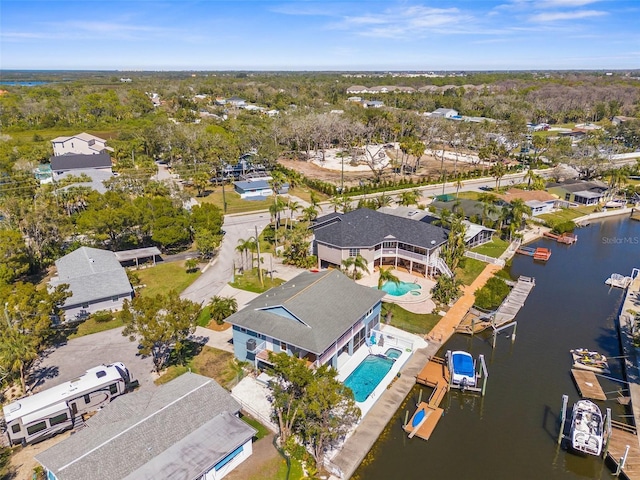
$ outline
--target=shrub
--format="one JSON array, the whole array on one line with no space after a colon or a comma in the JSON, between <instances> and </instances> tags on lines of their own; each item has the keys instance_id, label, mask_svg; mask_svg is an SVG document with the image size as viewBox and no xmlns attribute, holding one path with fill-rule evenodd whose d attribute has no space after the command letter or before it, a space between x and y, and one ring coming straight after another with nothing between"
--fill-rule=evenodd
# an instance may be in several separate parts
<instances>
[{"instance_id":1,"label":"shrub","mask_svg":"<svg viewBox=\"0 0 640 480\"><path fill-rule=\"evenodd\" d=\"M475 298L476 296L475 305L480 308L487 310L493 310L500 306L505 297L509 294L510 288L503 279L496 277L491 277L483 287L475 292Z\"/></svg>"},{"instance_id":2,"label":"shrub","mask_svg":"<svg viewBox=\"0 0 640 480\"><path fill-rule=\"evenodd\" d=\"M571 232L576 228L576 224L573 221L569 220L564 222L556 224L552 227L552 229L553 233L560 234Z\"/></svg>"}]
</instances>

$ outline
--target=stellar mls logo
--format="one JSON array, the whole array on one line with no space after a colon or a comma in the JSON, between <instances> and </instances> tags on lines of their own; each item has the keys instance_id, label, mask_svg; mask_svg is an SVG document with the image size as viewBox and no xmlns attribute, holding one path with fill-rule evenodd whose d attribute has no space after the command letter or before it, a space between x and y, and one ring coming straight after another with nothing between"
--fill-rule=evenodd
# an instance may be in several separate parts
<instances>
[{"instance_id":1,"label":"stellar mls logo","mask_svg":"<svg viewBox=\"0 0 640 480\"><path fill-rule=\"evenodd\" d=\"M635 245L640 244L640 237L634 236L629 236L625 237L602 237L602 243L606 245L615 245L628 244Z\"/></svg>"}]
</instances>

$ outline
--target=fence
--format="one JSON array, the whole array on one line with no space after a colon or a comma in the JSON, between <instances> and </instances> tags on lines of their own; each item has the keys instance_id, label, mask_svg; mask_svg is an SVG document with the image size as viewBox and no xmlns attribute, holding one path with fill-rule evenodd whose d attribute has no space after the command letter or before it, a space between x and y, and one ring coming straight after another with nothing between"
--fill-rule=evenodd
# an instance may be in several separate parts
<instances>
[{"instance_id":1,"label":"fence","mask_svg":"<svg viewBox=\"0 0 640 480\"><path fill-rule=\"evenodd\" d=\"M472 258L486 263L493 264L504 267L505 263L503 259L491 257L486 255L470 251L465 251L464 255L469 258Z\"/></svg>"}]
</instances>

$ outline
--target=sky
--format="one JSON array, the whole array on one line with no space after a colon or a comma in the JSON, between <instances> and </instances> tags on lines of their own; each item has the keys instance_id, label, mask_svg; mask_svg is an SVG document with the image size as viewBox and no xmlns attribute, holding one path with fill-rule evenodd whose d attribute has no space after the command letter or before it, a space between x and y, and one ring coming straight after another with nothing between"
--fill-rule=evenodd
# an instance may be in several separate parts
<instances>
[{"instance_id":1,"label":"sky","mask_svg":"<svg viewBox=\"0 0 640 480\"><path fill-rule=\"evenodd\" d=\"M42 1L20 0L0 0L0 69L105 70L313 70L382 71L405 70L425 71L586 69L640 69L640 0L544 0L346 1L301 0L286 2L267 0L126 0Z\"/></svg>"}]
</instances>

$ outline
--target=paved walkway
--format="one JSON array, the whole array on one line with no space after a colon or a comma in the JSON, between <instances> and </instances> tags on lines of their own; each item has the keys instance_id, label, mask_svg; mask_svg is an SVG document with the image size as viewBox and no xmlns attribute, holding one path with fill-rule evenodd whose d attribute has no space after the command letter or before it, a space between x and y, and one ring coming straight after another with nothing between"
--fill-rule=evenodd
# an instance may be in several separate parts
<instances>
[{"instance_id":1,"label":"paved walkway","mask_svg":"<svg viewBox=\"0 0 640 480\"><path fill-rule=\"evenodd\" d=\"M485 284L501 267L489 264L474 281L471 286L464 287L464 293L447 313L433 329L426 339L428 343L427 347L416 351L404 367L399 378L390 389L386 390L369 412L333 459L332 463L341 470L343 479L350 478L381 434L384 429L416 383L415 378L427 362L454 333L456 327L473 304L475 299L474 292Z\"/></svg>"}]
</instances>

